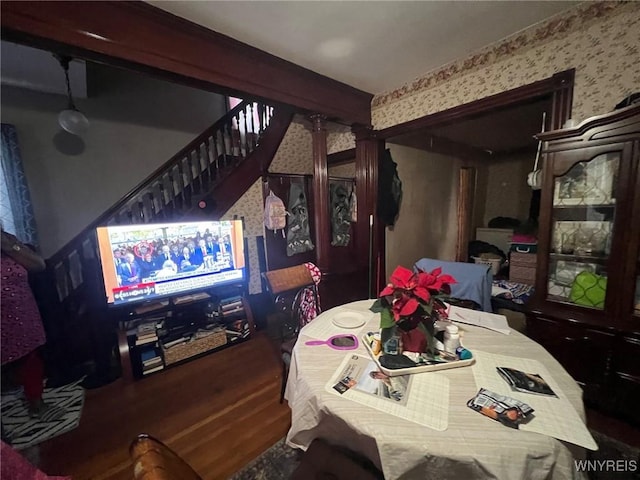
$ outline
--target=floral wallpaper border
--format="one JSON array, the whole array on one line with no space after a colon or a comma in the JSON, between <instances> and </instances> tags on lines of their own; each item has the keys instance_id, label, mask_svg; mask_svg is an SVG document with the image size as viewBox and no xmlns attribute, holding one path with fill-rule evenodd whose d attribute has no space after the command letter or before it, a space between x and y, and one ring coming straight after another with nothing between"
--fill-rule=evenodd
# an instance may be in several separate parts
<instances>
[{"instance_id":1,"label":"floral wallpaper border","mask_svg":"<svg viewBox=\"0 0 640 480\"><path fill-rule=\"evenodd\" d=\"M470 73L484 67L527 49L540 46L544 41L561 37L584 28L591 22L600 18L607 16L629 2L621 1L606 1L602 2L585 2L572 9L558 14L543 22L536 28L529 28L485 47L472 56L457 60L433 71L395 90L377 95L373 99L371 108L377 108L392 103L410 95L435 87L461 75Z\"/></svg>"}]
</instances>

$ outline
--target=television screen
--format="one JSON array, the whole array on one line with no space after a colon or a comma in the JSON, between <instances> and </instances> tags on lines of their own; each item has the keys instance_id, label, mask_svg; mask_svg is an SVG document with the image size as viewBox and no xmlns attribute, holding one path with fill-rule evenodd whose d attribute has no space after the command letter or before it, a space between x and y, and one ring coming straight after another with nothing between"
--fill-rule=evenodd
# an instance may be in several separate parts
<instances>
[{"instance_id":1,"label":"television screen","mask_svg":"<svg viewBox=\"0 0 640 480\"><path fill-rule=\"evenodd\" d=\"M138 302L205 289L216 286L243 282L245 278L245 260L242 222L238 220L228 221L205 221L182 223L145 224L101 227L96 229L105 290L108 304L115 305L131 302Z\"/></svg>"}]
</instances>

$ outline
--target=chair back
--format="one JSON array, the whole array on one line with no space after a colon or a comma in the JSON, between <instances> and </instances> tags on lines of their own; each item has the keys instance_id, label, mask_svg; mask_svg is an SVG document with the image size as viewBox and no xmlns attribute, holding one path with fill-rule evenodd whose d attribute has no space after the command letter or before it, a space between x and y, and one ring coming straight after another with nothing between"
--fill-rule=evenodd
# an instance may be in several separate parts
<instances>
[{"instance_id":1,"label":"chair back","mask_svg":"<svg viewBox=\"0 0 640 480\"><path fill-rule=\"evenodd\" d=\"M292 291L296 291L304 287L310 286L315 284L310 272L304 264L276 270L269 271L264 274L270 291L273 295L277 295Z\"/></svg>"},{"instance_id":2,"label":"chair back","mask_svg":"<svg viewBox=\"0 0 640 480\"><path fill-rule=\"evenodd\" d=\"M315 280L311 272L318 269L312 264L303 264L292 267L270 271L264 273L268 288L274 297L274 302L279 313L283 315L282 338L296 336L299 329L320 313L320 304L317 286L319 282L319 274Z\"/></svg>"},{"instance_id":3,"label":"chair back","mask_svg":"<svg viewBox=\"0 0 640 480\"><path fill-rule=\"evenodd\" d=\"M414 264L414 271L418 269L425 271L430 272L436 268L441 268L443 273L449 274L456 279L456 283L451 286L451 297L463 300L470 300L476 303L486 312L492 312L491 295L493 276L491 270L488 265L446 261L427 258L423 258Z\"/></svg>"},{"instance_id":4,"label":"chair back","mask_svg":"<svg viewBox=\"0 0 640 480\"><path fill-rule=\"evenodd\" d=\"M186 461L161 441L146 434L140 434L131 444L129 450L131 459L133 464L135 480L201 480L201 478Z\"/></svg>"}]
</instances>

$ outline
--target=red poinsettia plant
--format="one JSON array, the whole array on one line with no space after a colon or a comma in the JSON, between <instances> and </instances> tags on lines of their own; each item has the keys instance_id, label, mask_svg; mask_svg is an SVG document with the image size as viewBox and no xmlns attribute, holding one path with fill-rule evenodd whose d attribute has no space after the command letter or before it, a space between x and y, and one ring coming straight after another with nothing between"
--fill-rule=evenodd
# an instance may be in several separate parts
<instances>
[{"instance_id":1,"label":"red poinsettia plant","mask_svg":"<svg viewBox=\"0 0 640 480\"><path fill-rule=\"evenodd\" d=\"M398 327L403 333L403 341L407 350L414 351L423 351L431 347L428 343L428 338L433 337L434 322L446 314L446 307L440 297L449 295L451 291L450 286L457 282L452 276L442 273L442 268L437 268L430 272L419 270L415 272L399 265L391 275L390 281L380 293L371 310L381 314L380 329Z\"/></svg>"}]
</instances>

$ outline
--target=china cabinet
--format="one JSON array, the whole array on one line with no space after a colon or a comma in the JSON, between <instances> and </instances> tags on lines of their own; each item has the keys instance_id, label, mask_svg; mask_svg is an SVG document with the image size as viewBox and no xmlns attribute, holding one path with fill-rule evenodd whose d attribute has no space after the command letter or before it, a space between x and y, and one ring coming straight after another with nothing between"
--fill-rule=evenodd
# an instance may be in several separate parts
<instances>
[{"instance_id":1,"label":"china cabinet","mask_svg":"<svg viewBox=\"0 0 640 480\"><path fill-rule=\"evenodd\" d=\"M527 318L528 333L555 356L584 389L586 403L640 424L640 413L633 399L640 398L640 107L636 105L587 120L575 128L552 131L537 135L543 141L544 179L542 191L535 292Z\"/></svg>"}]
</instances>

